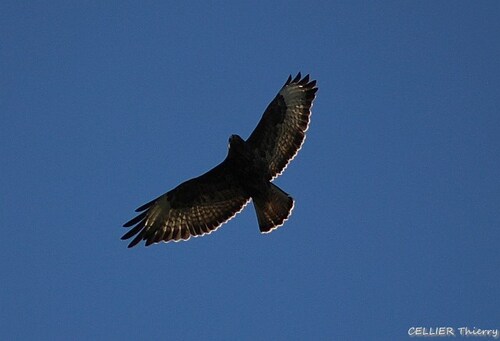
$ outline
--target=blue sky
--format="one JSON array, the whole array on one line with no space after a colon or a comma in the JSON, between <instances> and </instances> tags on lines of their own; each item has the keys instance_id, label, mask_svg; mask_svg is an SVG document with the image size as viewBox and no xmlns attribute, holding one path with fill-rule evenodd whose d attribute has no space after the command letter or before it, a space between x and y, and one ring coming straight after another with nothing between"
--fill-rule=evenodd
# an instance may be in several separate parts
<instances>
[{"instance_id":1,"label":"blue sky","mask_svg":"<svg viewBox=\"0 0 500 341\"><path fill-rule=\"evenodd\" d=\"M495 1L273 2L131 2L3 1L0 7L0 126L1 250L0 331L12 339L351 339L356 340L405 339L410 326L499 328L500 212L500 3ZM134 208L217 165L226 156L229 135L248 136L289 74L310 73L320 86L308 135L300 153L276 183L297 200L291 220L270 235L260 235L252 205L212 235L183 242L128 249L120 237L126 231L121 225L134 216Z\"/></svg>"}]
</instances>

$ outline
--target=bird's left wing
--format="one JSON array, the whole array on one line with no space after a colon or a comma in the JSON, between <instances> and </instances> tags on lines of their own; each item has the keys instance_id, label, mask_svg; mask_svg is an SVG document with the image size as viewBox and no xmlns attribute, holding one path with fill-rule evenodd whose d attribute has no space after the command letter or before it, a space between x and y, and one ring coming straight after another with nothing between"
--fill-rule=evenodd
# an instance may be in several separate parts
<instances>
[{"instance_id":1,"label":"bird's left wing","mask_svg":"<svg viewBox=\"0 0 500 341\"><path fill-rule=\"evenodd\" d=\"M229 220L242 210L250 199L244 192L233 176L226 161L201 176L187 181L154 200L138 208L135 212L143 212L125 224L124 227L134 227L123 236L123 240L136 236L128 246L133 247L142 240L146 241L145 246L162 241L166 242L173 241L186 240L193 236L200 236L210 233Z\"/></svg>"},{"instance_id":2,"label":"bird's left wing","mask_svg":"<svg viewBox=\"0 0 500 341\"><path fill-rule=\"evenodd\" d=\"M299 72L295 78L289 77L285 84L267 108L257 126L250 136L247 141L251 148L257 152L267 162L268 168L267 178L272 179L280 175L287 165L295 156L302 146L310 120L312 103L317 92L316 81L309 81L309 75L302 78Z\"/></svg>"}]
</instances>

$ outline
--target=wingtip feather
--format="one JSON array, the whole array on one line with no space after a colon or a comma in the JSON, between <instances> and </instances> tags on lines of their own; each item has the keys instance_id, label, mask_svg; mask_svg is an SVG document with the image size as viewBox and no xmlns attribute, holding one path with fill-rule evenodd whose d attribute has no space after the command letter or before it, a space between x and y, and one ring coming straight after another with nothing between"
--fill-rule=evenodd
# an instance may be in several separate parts
<instances>
[{"instance_id":1,"label":"wingtip feather","mask_svg":"<svg viewBox=\"0 0 500 341\"><path fill-rule=\"evenodd\" d=\"M123 227L130 227L138 223L146 217L147 212L144 212L142 213L130 220L124 224L123 223Z\"/></svg>"},{"instance_id":2,"label":"wingtip feather","mask_svg":"<svg viewBox=\"0 0 500 341\"><path fill-rule=\"evenodd\" d=\"M141 212L145 210L154 204L158 199L159 198L155 198L155 199L149 202L148 202L141 206L136 209L135 212Z\"/></svg>"},{"instance_id":3,"label":"wingtip feather","mask_svg":"<svg viewBox=\"0 0 500 341\"><path fill-rule=\"evenodd\" d=\"M144 230L136 236L132 241L132 242L129 243L128 248L131 248L138 244L143 238L143 234Z\"/></svg>"},{"instance_id":4,"label":"wingtip feather","mask_svg":"<svg viewBox=\"0 0 500 341\"><path fill-rule=\"evenodd\" d=\"M297 83L301 78L301 72L298 72L298 73L294 79L293 78L292 83Z\"/></svg>"},{"instance_id":5,"label":"wingtip feather","mask_svg":"<svg viewBox=\"0 0 500 341\"><path fill-rule=\"evenodd\" d=\"M304 86L305 84L306 86L309 81L309 79L310 77L308 73L302 80L300 80L298 84L302 85Z\"/></svg>"}]
</instances>

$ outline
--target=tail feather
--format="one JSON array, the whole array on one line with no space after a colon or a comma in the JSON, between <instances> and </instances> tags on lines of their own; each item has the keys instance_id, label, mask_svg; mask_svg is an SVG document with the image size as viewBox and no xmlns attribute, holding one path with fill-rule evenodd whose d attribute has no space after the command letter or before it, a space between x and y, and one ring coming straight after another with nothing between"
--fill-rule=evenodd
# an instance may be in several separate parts
<instances>
[{"instance_id":1,"label":"tail feather","mask_svg":"<svg viewBox=\"0 0 500 341\"><path fill-rule=\"evenodd\" d=\"M268 233L279 227L287 220L290 215L294 205L294 199L278 187L271 183L270 189L264 197L253 198L254 205L256 212L260 230L263 233Z\"/></svg>"}]
</instances>

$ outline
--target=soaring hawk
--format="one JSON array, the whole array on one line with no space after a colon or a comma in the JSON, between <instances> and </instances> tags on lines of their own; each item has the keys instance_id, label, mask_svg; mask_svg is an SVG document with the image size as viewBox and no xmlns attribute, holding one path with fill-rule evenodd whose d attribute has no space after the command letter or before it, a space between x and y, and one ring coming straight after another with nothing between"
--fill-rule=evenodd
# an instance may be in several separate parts
<instances>
[{"instance_id":1,"label":"soaring hawk","mask_svg":"<svg viewBox=\"0 0 500 341\"><path fill-rule=\"evenodd\" d=\"M136 236L127 247L133 247L144 239L146 247L152 243L187 240L192 236L201 236L210 233L239 213L252 198L261 233L268 233L281 226L290 215L294 205L294 199L271 182L280 175L302 146L310 120L312 103L317 92L316 81L309 81L309 74L303 78L299 72L295 78L289 77L284 85L265 111L258 125L246 141L236 134L229 137L229 147L227 157L216 167L204 174L185 182L168 192L138 208L135 212L143 212L123 225L132 228L121 239L125 240Z\"/></svg>"}]
</instances>

